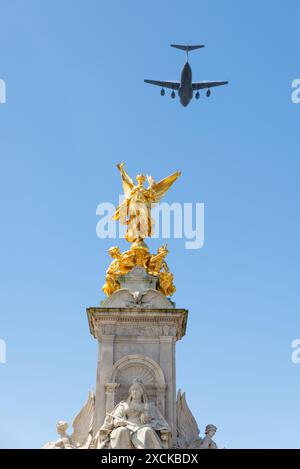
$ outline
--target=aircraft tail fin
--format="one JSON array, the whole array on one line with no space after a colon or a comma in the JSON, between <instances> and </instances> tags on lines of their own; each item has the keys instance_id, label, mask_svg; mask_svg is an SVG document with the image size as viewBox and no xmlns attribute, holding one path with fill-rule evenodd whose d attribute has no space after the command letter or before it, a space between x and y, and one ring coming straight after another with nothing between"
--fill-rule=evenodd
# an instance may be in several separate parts
<instances>
[{"instance_id":1,"label":"aircraft tail fin","mask_svg":"<svg viewBox=\"0 0 300 469\"><path fill-rule=\"evenodd\" d=\"M185 45L171 44L171 47L173 47L184 51L187 52L197 49L205 47L204 45Z\"/></svg>"}]
</instances>

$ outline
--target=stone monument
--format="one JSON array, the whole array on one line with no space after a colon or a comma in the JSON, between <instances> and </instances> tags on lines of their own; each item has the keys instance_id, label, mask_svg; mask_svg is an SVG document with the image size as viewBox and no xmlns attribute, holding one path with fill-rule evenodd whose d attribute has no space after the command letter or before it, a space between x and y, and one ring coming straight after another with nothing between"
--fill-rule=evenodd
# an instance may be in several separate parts
<instances>
[{"instance_id":1,"label":"stone monument","mask_svg":"<svg viewBox=\"0 0 300 469\"><path fill-rule=\"evenodd\" d=\"M144 240L152 235L153 225L151 210L153 204L157 203L179 176L179 171L157 183L148 175L148 188L144 188L145 176L138 174L136 185L124 170L124 162L117 166L121 174L125 196L125 200L116 210L114 218L127 225L126 238L131 244L130 249L122 253L116 245L108 250L113 259L107 270L103 291L107 296L98 307L87 308L87 313L90 331L99 344L96 385L95 394L90 393L87 402L74 420L72 436L67 435L67 422L58 421L57 428L60 437L57 441L46 443L45 449L77 449L180 448L216 448L213 437L217 429L214 425L207 425L204 438L200 438L197 424L186 402L185 394L180 391L176 394L176 342L185 336L188 314L187 310L177 308L170 298L175 291L174 278L165 260L168 253L167 246L161 246L156 254L151 254Z\"/></svg>"}]
</instances>

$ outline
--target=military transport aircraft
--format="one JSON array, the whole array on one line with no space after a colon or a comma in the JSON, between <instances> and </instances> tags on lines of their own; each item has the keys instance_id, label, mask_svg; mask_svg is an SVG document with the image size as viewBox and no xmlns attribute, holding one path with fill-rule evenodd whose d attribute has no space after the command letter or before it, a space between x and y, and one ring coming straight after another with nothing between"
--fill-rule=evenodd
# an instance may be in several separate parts
<instances>
[{"instance_id":1,"label":"military transport aircraft","mask_svg":"<svg viewBox=\"0 0 300 469\"><path fill-rule=\"evenodd\" d=\"M196 91L195 98L199 99L200 95L199 90L203 89L207 89L206 94L208 98L211 94L210 88L224 85L228 84L228 81L219 81L209 82L205 81L199 82L192 82L192 71L188 61L188 53L193 50L205 47L204 45L183 45L171 44L171 47L177 48L182 50L186 52L186 62L182 70L181 74L181 78L180 82L172 81L161 81L151 80L145 79L144 82L151 84L156 85L161 87L161 96L165 96L165 92L164 88L172 89L171 96L174 99L176 95L174 90L177 90L180 99L180 103L185 107L189 104L193 96L193 92Z\"/></svg>"}]
</instances>

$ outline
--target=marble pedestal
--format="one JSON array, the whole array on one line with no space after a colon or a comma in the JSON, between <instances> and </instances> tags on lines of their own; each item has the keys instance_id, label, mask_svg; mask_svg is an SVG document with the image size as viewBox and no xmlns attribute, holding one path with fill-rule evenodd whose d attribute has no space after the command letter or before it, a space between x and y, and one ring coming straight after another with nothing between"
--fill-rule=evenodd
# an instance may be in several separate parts
<instances>
[{"instance_id":1,"label":"marble pedestal","mask_svg":"<svg viewBox=\"0 0 300 469\"><path fill-rule=\"evenodd\" d=\"M170 447L176 444L176 368L175 345L185 334L188 312L184 309L177 309L174 304L155 289L155 278L149 276L143 268L137 267L121 279L121 289L116 292L103 302L101 306L87 309L88 320L91 333L99 342L99 348L95 399L94 432L97 432L103 423L106 413L111 412L115 405L127 397L130 384L138 377L142 380L148 396L156 405L171 427L173 440L168 442Z\"/></svg>"}]
</instances>

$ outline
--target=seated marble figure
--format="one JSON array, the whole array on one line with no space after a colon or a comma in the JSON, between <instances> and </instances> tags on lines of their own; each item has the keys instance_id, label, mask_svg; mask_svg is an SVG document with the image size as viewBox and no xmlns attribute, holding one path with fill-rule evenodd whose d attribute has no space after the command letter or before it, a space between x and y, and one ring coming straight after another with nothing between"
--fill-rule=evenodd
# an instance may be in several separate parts
<instances>
[{"instance_id":1,"label":"seated marble figure","mask_svg":"<svg viewBox=\"0 0 300 469\"><path fill-rule=\"evenodd\" d=\"M129 388L129 392L127 400L121 401L111 412L107 414L105 420L96 437L96 448L129 449L133 448L140 449L156 449L163 448L171 436L170 427L155 404L148 400L144 387L141 380L136 379Z\"/></svg>"}]
</instances>

